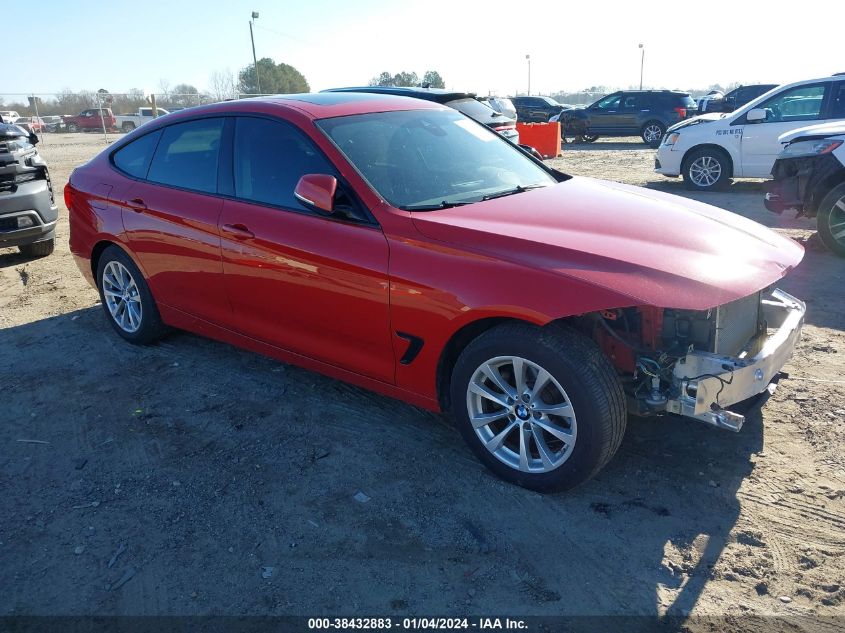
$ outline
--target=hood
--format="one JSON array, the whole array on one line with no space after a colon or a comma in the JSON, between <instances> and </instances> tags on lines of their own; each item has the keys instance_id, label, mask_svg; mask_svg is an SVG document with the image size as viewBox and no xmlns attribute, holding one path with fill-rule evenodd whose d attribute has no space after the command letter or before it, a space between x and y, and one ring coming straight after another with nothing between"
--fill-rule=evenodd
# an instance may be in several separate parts
<instances>
[{"instance_id":1,"label":"hood","mask_svg":"<svg viewBox=\"0 0 845 633\"><path fill-rule=\"evenodd\" d=\"M28 134L25 130L18 126L13 124L0 123L0 139L18 138L21 137L27 138Z\"/></svg>"},{"instance_id":2,"label":"hood","mask_svg":"<svg viewBox=\"0 0 845 633\"><path fill-rule=\"evenodd\" d=\"M671 126L667 130L667 132L673 132L689 126L721 120L726 115L723 113L716 113L714 112L695 116L684 120Z\"/></svg>"},{"instance_id":3,"label":"hood","mask_svg":"<svg viewBox=\"0 0 845 633\"><path fill-rule=\"evenodd\" d=\"M832 136L845 135L845 119L833 122L802 127L785 133L779 136L778 141L783 144L791 142L799 138L826 138Z\"/></svg>"},{"instance_id":4,"label":"hood","mask_svg":"<svg viewBox=\"0 0 845 633\"><path fill-rule=\"evenodd\" d=\"M425 236L463 249L510 260L522 266L550 271L611 291L620 296L620 305L651 305L667 308L703 310L750 295L779 280L803 259L803 247L755 222L706 204L652 190L574 176L563 183L514 195L445 210L412 214L416 228Z\"/></svg>"}]
</instances>

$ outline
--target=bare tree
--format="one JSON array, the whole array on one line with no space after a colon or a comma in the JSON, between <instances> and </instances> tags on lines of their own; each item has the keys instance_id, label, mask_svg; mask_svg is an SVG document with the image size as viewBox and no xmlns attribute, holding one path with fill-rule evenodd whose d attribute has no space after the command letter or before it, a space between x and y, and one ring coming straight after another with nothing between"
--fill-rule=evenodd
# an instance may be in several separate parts
<instances>
[{"instance_id":1,"label":"bare tree","mask_svg":"<svg viewBox=\"0 0 845 633\"><path fill-rule=\"evenodd\" d=\"M212 98L217 102L235 98L236 86L236 80L233 73L229 68L221 71L216 70L211 73L209 79L209 91Z\"/></svg>"},{"instance_id":2,"label":"bare tree","mask_svg":"<svg viewBox=\"0 0 845 633\"><path fill-rule=\"evenodd\" d=\"M170 96L171 92L170 87L170 81L166 79L162 78L159 81L159 87L163 100L168 100Z\"/></svg>"}]
</instances>

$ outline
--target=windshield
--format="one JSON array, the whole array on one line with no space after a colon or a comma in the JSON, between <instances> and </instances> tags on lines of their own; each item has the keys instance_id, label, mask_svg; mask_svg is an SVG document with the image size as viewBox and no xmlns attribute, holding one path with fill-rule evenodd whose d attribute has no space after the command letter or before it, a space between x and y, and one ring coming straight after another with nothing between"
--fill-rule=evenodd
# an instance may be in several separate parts
<instances>
[{"instance_id":1,"label":"windshield","mask_svg":"<svg viewBox=\"0 0 845 633\"><path fill-rule=\"evenodd\" d=\"M498 196L519 193L530 188L550 185L558 182L549 172L522 153L517 147L494 132L451 109L437 110L426 109L354 115L320 120L317 124L380 196L396 207L408 210L427 210L476 202Z\"/></svg>"}]
</instances>

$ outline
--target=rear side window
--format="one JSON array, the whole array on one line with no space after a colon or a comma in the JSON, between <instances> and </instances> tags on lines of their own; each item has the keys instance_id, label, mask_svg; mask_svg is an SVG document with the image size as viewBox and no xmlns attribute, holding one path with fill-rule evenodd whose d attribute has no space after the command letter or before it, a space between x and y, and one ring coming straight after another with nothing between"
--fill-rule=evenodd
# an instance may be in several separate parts
<instances>
[{"instance_id":1,"label":"rear side window","mask_svg":"<svg viewBox=\"0 0 845 633\"><path fill-rule=\"evenodd\" d=\"M158 183L213 194L217 189L217 173L219 152L224 121L221 117L214 119L204 119L172 125L164 129L149 170L148 180Z\"/></svg>"},{"instance_id":2,"label":"rear side window","mask_svg":"<svg viewBox=\"0 0 845 633\"><path fill-rule=\"evenodd\" d=\"M161 134L160 130L148 134L133 141L116 151L111 158L116 167L128 175L135 178L145 178L148 167L157 143Z\"/></svg>"},{"instance_id":3,"label":"rear side window","mask_svg":"<svg viewBox=\"0 0 845 633\"><path fill-rule=\"evenodd\" d=\"M242 199L297 210L311 212L294 197L294 190L300 178L306 174L320 174L339 175L333 166L304 134L289 124L261 118L242 117L237 119L234 143L234 157L235 195Z\"/></svg>"},{"instance_id":4,"label":"rear side window","mask_svg":"<svg viewBox=\"0 0 845 633\"><path fill-rule=\"evenodd\" d=\"M643 99L639 96L635 94L629 94L627 95L623 95L621 104L621 108L628 110L636 109L640 105L641 101L647 100L647 98Z\"/></svg>"}]
</instances>

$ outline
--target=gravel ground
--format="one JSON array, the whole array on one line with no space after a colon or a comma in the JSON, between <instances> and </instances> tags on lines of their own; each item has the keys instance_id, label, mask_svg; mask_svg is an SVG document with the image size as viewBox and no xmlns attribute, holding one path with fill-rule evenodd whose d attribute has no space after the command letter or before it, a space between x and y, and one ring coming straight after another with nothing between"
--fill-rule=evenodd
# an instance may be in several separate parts
<instances>
[{"instance_id":1,"label":"gravel ground","mask_svg":"<svg viewBox=\"0 0 845 633\"><path fill-rule=\"evenodd\" d=\"M81 277L68 251L66 210L62 209L56 253L42 260L26 261L11 249L0 249L0 574L0 615L109 614L415 615L424 614L694 614L730 617L733 630L760 628L742 615L807 616L797 630L833 629L825 616L842 614L845 595L845 299L841 293L845 263L817 246L811 221L780 218L764 211L759 182L736 182L727 193L690 195L679 182L652 174L653 152L634 139L567 147L554 164L569 173L599 177L691 196L752 218L806 242L808 255L782 286L809 303L805 333L785 379L768 402L752 408L740 435L676 418L631 419L621 451L595 480L567 494L544 496L496 481L465 449L456 431L440 417L309 372L192 335L176 332L156 346L140 348L123 343L107 326L96 294ZM105 145L100 135L49 135L41 148L57 184Z\"/></svg>"}]
</instances>

